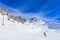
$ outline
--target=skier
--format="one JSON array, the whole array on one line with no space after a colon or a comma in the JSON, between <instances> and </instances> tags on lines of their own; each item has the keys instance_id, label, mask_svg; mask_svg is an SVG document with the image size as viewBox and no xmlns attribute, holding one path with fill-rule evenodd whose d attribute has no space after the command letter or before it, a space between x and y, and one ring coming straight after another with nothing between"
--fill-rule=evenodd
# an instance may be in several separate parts
<instances>
[{"instance_id":1,"label":"skier","mask_svg":"<svg viewBox=\"0 0 60 40\"><path fill-rule=\"evenodd\" d=\"M45 31L44 33L43 33L45 37L47 36Z\"/></svg>"}]
</instances>

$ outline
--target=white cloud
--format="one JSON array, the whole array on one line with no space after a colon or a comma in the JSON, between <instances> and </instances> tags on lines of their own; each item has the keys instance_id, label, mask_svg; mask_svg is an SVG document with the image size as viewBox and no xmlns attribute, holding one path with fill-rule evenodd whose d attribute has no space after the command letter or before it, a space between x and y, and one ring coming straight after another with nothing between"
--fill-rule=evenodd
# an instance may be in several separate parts
<instances>
[{"instance_id":1,"label":"white cloud","mask_svg":"<svg viewBox=\"0 0 60 40\"><path fill-rule=\"evenodd\" d=\"M36 17L41 18L45 15L44 14L43 12L38 12L38 14L36 13L23 13L18 9L13 8L6 5L0 2L1 5L0 6L2 6L2 8L7 8L8 9L10 14L17 16L23 16L21 17L28 19L26 18Z\"/></svg>"}]
</instances>

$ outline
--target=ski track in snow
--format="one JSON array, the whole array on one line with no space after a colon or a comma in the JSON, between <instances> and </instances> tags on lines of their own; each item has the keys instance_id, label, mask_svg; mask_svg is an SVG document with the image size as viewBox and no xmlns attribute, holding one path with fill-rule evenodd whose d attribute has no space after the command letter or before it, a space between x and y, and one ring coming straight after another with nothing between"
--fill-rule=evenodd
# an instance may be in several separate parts
<instances>
[{"instance_id":1,"label":"ski track in snow","mask_svg":"<svg viewBox=\"0 0 60 40\"><path fill-rule=\"evenodd\" d=\"M5 16L4 23L6 25L2 26L1 23L2 25L2 19L3 21L2 16L1 14L0 17L0 40L60 40L60 31L51 29L47 29L43 27L43 26L47 26L45 25L40 26L39 24L39 26L35 26L31 24L23 24L19 23L21 24L11 22L11 21L6 20L7 18L7 16ZM43 34L44 31L48 31L46 32L47 36L45 37Z\"/></svg>"}]
</instances>

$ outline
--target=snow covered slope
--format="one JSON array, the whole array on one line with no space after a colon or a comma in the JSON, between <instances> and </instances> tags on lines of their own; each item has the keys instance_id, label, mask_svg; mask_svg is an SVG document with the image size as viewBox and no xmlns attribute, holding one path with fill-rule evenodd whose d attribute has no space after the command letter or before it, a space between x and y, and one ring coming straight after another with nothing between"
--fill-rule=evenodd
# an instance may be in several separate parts
<instances>
[{"instance_id":1,"label":"snow covered slope","mask_svg":"<svg viewBox=\"0 0 60 40\"><path fill-rule=\"evenodd\" d=\"M40 21L38 22L40 23L29 23L29 21L24 24L15 22L15 23L12 22L6 19L8 18L7 15L4 15L4 26L2 25L3 21L3 15L0 14L0 40L60 40L59 36L60 38L60 32L55 30L48 29L48 25L46 24L44 23L46 22ZM44 33L45 31L47 36L44 36L43 32Z\"/></svg>"}]
</instances>

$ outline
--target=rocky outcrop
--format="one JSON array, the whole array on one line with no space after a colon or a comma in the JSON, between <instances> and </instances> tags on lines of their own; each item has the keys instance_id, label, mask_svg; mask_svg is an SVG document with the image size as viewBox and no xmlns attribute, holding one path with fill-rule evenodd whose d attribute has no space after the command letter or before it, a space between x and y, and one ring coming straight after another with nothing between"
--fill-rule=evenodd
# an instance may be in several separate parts
<instances>
[{"instance_id":1,"label":"rocky outcrop","mask_svg":"<svg viewBox=\"0 0 60 40\"><path fill-rule=\"evenodd\" d=\"M39 19L34 17L32 18L30 18L29 21L31 23L39 21Z\"/></svg>"},{"instance_id":2,"label":"rocky outcrop","mask_svg":"<svg viewBox=\"0 0 60 40\"><path fill-rule=\"evenodd\" d=\"M19 16L10 15L10 12L9 14L8 9L4 9L0 8L0 14L4 15L2 16L7 15L9 21L15 22L16 20L19 24L20 22L24 24L27 20Z\"/></svg>"},{"instance_id":3,"label":"rocky outcrop","mask_svg":"<svg viewBox=\"0 0 60 40\"><path fill-rule=\"evenodd\" d=\"M0 8L0 13L3 15L7 15L8 13L8 9L4 9Z\"/></svg>"},{"instance_id":4,"label":"rocky outcrop","mask_svg":"<svg viewBox=\"0 0 60 40\"><path fill-rule=\"evenodd\" d=\"M21 18L23 17L17 16L16 16L14 20L18 22L19 23L20 22L24 24L26 21L26 19Z\"/></svg>"}]
</instances>

